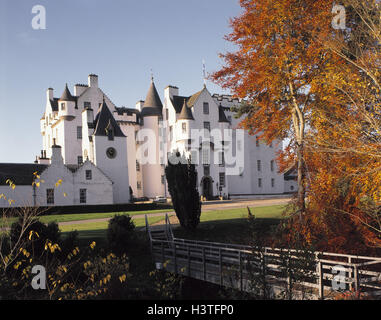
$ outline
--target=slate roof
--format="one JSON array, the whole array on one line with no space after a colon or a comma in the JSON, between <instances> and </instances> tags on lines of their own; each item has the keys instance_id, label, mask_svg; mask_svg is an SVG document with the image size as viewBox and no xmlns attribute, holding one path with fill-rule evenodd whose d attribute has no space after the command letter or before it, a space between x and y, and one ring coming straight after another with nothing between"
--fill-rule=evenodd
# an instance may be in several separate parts
<instances>
[{"instance_id":1,"label":"slate roof","mask_svg":"<svg viewBox=\"0 0 381 320\"><path fill-rule=\"evenodd\" d=\"M189 99L189 97L179 96L173 96L171 99L172 104L175 109L176 113L180 113L182 109L184 101Z\"/></svg>"},{"instance_id":2,"label":"slate roof","mask_svg":"<svg viewBox=\"0 0 381 320\"><path fill-rule=\"evenodd\" d=\"M193 107L195 103L200 95L206 88L204 87L202 90L196 93L191 96L187 97L183 96L173 96L171 99L172 105L174 106L176 113L181 113L184 101L184 98L187 102L187 106L190 108Z\"/></svg>"},{"instance_id":3,"label":"slate roof","mask_svg":"<svg viewBox=\"0 0 381 320\"><path fill-rule=\"evenodd\" d=\"M62 94L60 99L58 100L63 101L76 101L76 98L72 96L68 88L68 85L66 84L63 94Z\"/></svg>"},{"instance_id":4,"label":"slate roof","mask_svg":"<svg viewBox=\"0 0 381 320\"><path fill-rule=\"evenodd\" d=\"M224 122L229 123L228 119L227 118L223 109L222 105L220 104L218 108L219 108L219 122Z\"/></svg>"},{"instance_id":5,"label":"slate roof","mask_svg":"<svg viewBox=\"0 0 381 320\"><path fill-rule=\"evenodd\" d=\"M57 98L53 98L53 100L50 100L50 104L52 109L52 111L54 111L58 112L58 103L59 99Z\"/></svg>"},{"instance_id":6,"label":"slate roof","mask_svg":"<svg viewBox=\"0 0 381 320\"><path fill-rule=\"evenodd\" d=\"M114 136L117 137L125 137L125 136L116 121L108 107L105 101L103 101L102 105L99 110L98 114L97 114L94 122L95 130L94 135L97 136L107 136L107 128L111 126L113 127L114 131Z\"/></svg>"},{"instance_id":7,"label":"slate roof","mask_svg":"<svg viewBox=\"0 0 381 320\"><path fill-rule=\"evenodd\" d=\"M35 164L29 164L7 163L0 163L0 185L7 185L6 180L10 179L16 186L21 185L29 185L31 186L34 180L35 175L34 177L33 173L37 172L37 174L41 174L49 165Z\"/></svg>"},{"instance_id":8,"label":"slate roof","mask_svg":"<svg viewBox=\"0 0 381 320\"><path fill-rule=\"evenodd\" d=\"M153 80L152 79L150 87L147 94L143 107L141 111L141 115L142 117L149 116L161 116L162 112L163 106L158 93L154 84Z\"/></svg>"},{"instance_id":9,"label":"slate roof","mask_svg":"<svg viewBox=\"0 0 381 320\"><path fill-rule=\"evenodd\" d=\"M190 107L187 106L187 103L185 99L184 98L183 106L180 114L179 115L178 120L194 120L194 118Z\"/></svg>"},{"instance_id":10,"label":"slate roof","mask_svg":"<svg viewBox=\"0 0 381 320\"><path fill-rule=\"evenodd\" d=\"M288 168L284 171L284 180L288 181L291 180L297 180L297 164L294 164Z\"/></svg>"}]
</instances>

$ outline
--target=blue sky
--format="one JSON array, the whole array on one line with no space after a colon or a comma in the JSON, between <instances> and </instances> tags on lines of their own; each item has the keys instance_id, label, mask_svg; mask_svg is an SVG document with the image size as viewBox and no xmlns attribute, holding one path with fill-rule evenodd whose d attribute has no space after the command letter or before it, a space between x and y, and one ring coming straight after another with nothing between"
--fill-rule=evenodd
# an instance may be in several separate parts
<instances>
[{"instance_id":1,"label":"blue sky","mask_svg":"<svg viewBox=\"0 0 381 320\"><path fill-rule=\"evenodd\" d=\"M33 162L42 147L42 141L39 129L39 120L44 112L47 87L53 87L55 96L60 96L67 81L71 91L75 83L87 83L87 74L94 73L99 75L99 85L117 106L134 107L138 100L144 99L149 86L151 68L159 94L163 99L163 89L169 84L179 86L181 95L191 95L202 88L202 60L205 59L207 72L218 70L223 63L217 55L233 49L232 45L222 38L230 32L229 19L239 14L241 10L237 0L49 0L0 0L0 162ZM35 5L43 5L46 9L46 30L33 30L31 23L33 18L32 9ZM225 93L222 89L208 81L208 89L213 93Z\"/></svg>"}]
</instances>

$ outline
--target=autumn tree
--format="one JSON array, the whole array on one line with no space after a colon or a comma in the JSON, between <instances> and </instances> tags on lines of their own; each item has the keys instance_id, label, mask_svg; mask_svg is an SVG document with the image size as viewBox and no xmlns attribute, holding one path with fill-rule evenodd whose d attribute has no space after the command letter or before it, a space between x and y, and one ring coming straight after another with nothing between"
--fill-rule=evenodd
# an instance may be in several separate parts
<instances>
[{"instance_id":1,"label":"autumn tree","mask_svg":"<svg viewBox=\"0 0 381 320\"><path fill-rule=\"evenodd\" d=\"M330 249L352 250L357 238L356 248L363 247L363 251L368 247L381 247L381 108L380 110L381 94L380 17L380 8L376 1L343 0L343 4L346 9L346 28L332 33L327 37L317 36L315 40L334 54L335 63L327 65L325 70L316 79L320 99L314 111L313 131L306 138L308 148L311 183L310 184L310 236L327 240L326 247Z\"/></svg>"},{"instance_id":2,"label":"autumn tree","mask_svg":"<svg viewBox=\"0 0 381 320\"><path fill-rule=\"evenodd\" d=\"M315 77L324 69L331 58L332 52L313 39L317 33L324 35L330 32L332 16L332 1L324 0L281 0L277 1L269 0L239 0L243 11L241 15L231 20L232 33L225 38L236 45L237 51L221 55L225 63L222 69L213 74L212 78L223 87L230 89L234 95L247 101L246 105L241 106L239 112L247 116L240 125L251 134L257 134L261 132L261 137L268 143L277 138L283 139L288 138L297 158L298 180L298 206L300 219L305 212L306 170L304 157L305 149L305 135L314 114L311 111L316 100Z\"/></svg>"}]
</instances>

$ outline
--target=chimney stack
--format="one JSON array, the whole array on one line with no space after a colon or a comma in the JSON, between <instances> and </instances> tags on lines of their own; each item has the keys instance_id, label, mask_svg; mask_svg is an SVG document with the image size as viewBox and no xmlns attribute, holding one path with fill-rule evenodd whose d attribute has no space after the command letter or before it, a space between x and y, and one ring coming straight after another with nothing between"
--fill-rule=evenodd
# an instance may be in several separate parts
<instances>
[{"instance_id":1,"label":"chimney stack","mask_svg":"<svg viewBox=\"0 0 381 320\"><path fill-rule=\"evenodd\" d=\"M47 100L53 100L53 95L54 91L53 88L48 88L47 91Z\"/></svg>"},{"instance_id":2,"label":"chimney stack","mask_svg":"<svg viewBox=\"0 0 381 320\"><path fill-rule=\"evenodd\" d=\"M88 77L88 86L91 87L98 88L98 76L94 74L90 74Z\"/></svg>"}]
</instances>

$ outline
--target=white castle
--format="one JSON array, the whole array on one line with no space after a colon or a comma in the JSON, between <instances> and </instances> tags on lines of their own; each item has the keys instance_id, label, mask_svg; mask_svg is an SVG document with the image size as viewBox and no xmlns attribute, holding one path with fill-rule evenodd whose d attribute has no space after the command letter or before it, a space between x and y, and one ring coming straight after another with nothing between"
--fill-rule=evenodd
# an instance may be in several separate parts
<instances>
[{"instance_id":1,"label":"white castle","mask_svg":"<svg viewBox=\"0 0 381 320\"><path fill-rule=\"evenodd\" d=\"M9 199L13 199L15 205L72 205L121 204L130 202L133 198L169 196L165 176L165 165L168 161L168 154L178 151L191 159L196 165L200 195L210 199L214 197L248 197L252 195L281 194L296 191L296 184L291 174L279 173L275 159L282 146L282 141L275 141L269 146L237 127L242 119L236 119L231 108L239 105L240 101L226 95L211 95L206 86L192 96L180 96L178 87L169 86L164 89L164 105L152 80L145 100L137 103L135 108L117 107L99 87L97 75L91 74L88 78L88 85L76 84L72 95L67 84L60 98L55 98L52 87L47 90L45 111L40 121L40 128L43 139L43 149L34 164L0 164L0 192L8 196L0 198L0 207L9 206ZM10 180L17 186L14 190L9 187Z\"/></svg>"}]
</instances>

